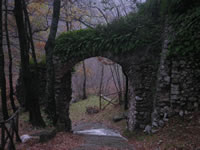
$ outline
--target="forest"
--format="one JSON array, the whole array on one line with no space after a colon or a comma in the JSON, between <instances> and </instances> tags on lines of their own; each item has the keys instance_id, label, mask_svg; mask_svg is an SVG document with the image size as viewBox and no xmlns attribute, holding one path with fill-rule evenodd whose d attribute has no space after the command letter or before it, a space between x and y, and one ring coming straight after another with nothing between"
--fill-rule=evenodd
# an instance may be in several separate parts
<instances>
[{"instance_id":1,"label":"forest","mask_svg":"<svg viewBox=\"0 0 200 150\"><path fill-rule=\"evenodd\" d=\"M196 0L51 0L0 0L0 127L0 150L8 149L12 150L35 149L48 150L92 150L96 149L101 150L136 149L140 150L163 149L192 149L196 150L200 148L199 130L200 120L200 98L198 93L200 89L199 75L200 71L200 2ZM91 137L89 136L84 132L94 132ZM96 129L101 130L100 136L96 133Z\"/></svg>"}]
</instances>

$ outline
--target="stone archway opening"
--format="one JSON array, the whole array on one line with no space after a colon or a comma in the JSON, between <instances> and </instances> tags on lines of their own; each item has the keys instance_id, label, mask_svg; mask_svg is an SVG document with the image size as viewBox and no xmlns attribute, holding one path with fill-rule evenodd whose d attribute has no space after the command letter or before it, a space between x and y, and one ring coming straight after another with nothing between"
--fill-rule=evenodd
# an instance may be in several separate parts
<instances>
[{"instance_id":1,"label":"stone archway opening","mask_svg":"<svg viewBox=\"0 0 200 150\"><path fill-rule=\"evenodd\" d=\"M147 124L151 124L151 115L154 109L155 103L154 99L156 86L156 79L158 66L158 62L160 57L158 51L154 51L154 53L150 53L149 49L140 49L142 50L134 51L131 53L113 54L110 52L101 52L97 51L96 53L88 53L83 57L73 57L70 59L62 62L59 57L54 57L55 77L55 94L57 114L58 118L57 125L58 130L64 130L69 131L72 129L72 125L71 120L69 114L70 103L72 98L72 92L71 81L72 77L73 67L80 62L88 58L99 56L105 57L121 65L129 80L128 87L129 94L128 95L129 106L128 111L127 122L128 130L132 131L137 128L142 128L144 129Z\"/></svg>"},{"instance_id":2,"label":"stone archway opening","mask_svg":"<svg viewBox=\"0 0 200 150\"><path fill-rule=\"evenodd\" d=\"M101 123L99 122L110 124L114 124L113 120L116 121L123 120L119 123L115 124L115 126L120 125L120 129L121 128L125 129L126 125L127 112L128 108L128 77L124 71L121 65L107 58L98 56L99 57L91 57L82 61L81 61L74 65L72 72L71 83L71 89L72 94L69 109L69 116L72 122L72 126L75 127L82 122L91 122L95 123L96 122ZM98 124L92 124L95 126Z\"/></svg>"}]
</instances>

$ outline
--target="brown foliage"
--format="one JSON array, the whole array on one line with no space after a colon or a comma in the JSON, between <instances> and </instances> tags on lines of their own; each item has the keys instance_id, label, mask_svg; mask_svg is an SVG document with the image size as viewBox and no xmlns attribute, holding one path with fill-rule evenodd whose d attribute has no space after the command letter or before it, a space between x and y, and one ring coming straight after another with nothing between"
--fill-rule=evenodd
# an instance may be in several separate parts
<instances>
[{"instance_id":1,"label":"brown foliage","mask_svg":"<svg viewBox=\"0 0 200 150\"><path fill-rule=\"evenodd\" d=\"M76 135L74 135L71 133L69 133L61 132L57 134L56 137L48 142L44 143L39 143L39 141L35 139L33 139L29 141L26 143L24 143L17 145L17 150L27 150L25 149L32 150L70 150L75 147L79 146L83 141L83 140L80 136Z\"/></svg>"}]
</instances>

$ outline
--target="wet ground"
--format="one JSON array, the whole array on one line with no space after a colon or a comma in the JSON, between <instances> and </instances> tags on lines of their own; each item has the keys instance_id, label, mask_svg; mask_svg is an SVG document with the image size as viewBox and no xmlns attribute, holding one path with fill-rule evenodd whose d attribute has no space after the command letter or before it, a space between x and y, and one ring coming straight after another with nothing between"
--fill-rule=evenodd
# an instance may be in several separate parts
<instances>
[{"instance_id":1,"label":"wet ground","mask_svg":"<svg viewBox=\"0 0 200 150\"><path fill-rule=\"evenodd\" d=\"M103 149L110 150L134 150L133 145L128 144L126 138L122 137L117 131L110 129L104 125L100 123L81 123L73 127L74 134L79 134L83 136L84 138L84 144L74 149L75 150L105 150Z\"/></svg>"}]
</instances>

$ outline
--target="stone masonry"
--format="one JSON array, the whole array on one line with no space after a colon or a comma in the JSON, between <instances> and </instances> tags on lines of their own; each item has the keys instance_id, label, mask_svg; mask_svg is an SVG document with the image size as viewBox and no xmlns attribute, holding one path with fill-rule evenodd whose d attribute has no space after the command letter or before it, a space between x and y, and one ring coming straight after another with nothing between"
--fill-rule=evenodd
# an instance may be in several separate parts
<instances>
[{"instance_id":1,"label":"stone masonry","mask_svg":"<svg viewBox=\"0 0 200 150\"><path fill-rule=\"evenodd\" d=\"M155 47L152 46L131 52L120 54L112 54L112 52L103 52L99 51L94 54L89 54L84 57L77 57L62 63L59 57L54 56L55 84L55 94L57 114L58 118L57 127L60 130L71 131L71 121L69 117L69 110L72 92L71 87L71 75L74 65L87 58L99 56L105 57L121 65L124 71L128 75L129 85L129 110L127 122L129 131L139 128L146 129L162 127L169 118L174 115L178 115L183 116L194 111L200 110L200 68L200 57L182 57L178 56L170 57L168 55L169 49L168 51L169 40L168 36L170 33L168 26L165 29L162 45ZM40 91L40 93L45 93L44 91ZM46 88L40 88L44 90Z\"/></svg>"}]
</instances>

